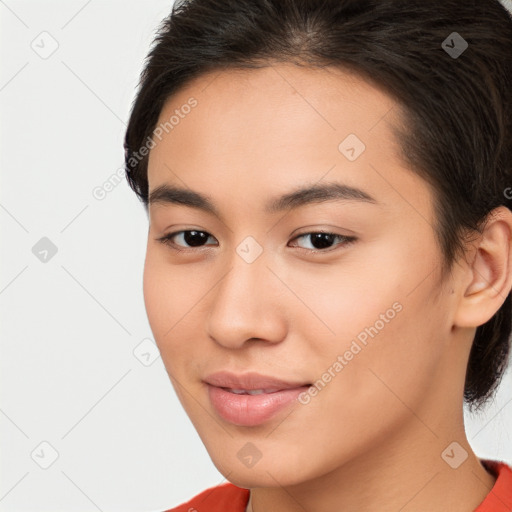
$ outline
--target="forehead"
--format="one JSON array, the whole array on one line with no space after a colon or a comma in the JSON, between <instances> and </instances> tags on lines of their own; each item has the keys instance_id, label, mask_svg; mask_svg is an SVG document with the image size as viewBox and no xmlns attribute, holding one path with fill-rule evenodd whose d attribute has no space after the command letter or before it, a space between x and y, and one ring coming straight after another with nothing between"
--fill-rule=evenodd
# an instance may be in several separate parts
<instances>
[{"instance_id":1,"label":"forehead","mask_svg":"<svg viewBox=\"0 0 512 512\"><path fill-rule=\"evenodd\" d=\"M337 142L348 133L354 133L367 142L382 135L389 121L400 112L400 106L384 93L353 74L333 68L316 69L299 67L291 64L281 63L257 69L231 69L207 73L196 78L167 100L160 114L158 125L165 127L165 123L172 119L172 126L166 132L172 133L169 143L178 146L185 138L189 143L195 139L201 146L207 143L211 146L220 143L231 146L243 144L246 149L251 144L257 151L259 142L265 141L265 149L281 147L286 144L293 146L297 140L312 139L308 147L316 147L314 138L327 138L326 142ZM197 105L190 109L186 105L193 99ZM378 124L380 129L371 133Z\"/></svg>"},{"instance_id":2,"label":"forehead","mask_svg":"<svg viewBox=\"0 0 512 512\"><path fill-rule=\"evenodd\" d=\"M298 67L291 64L276 64L259 69L225 70L205 74L195 79L166 101L161 112L157 126L163 127L149 156L148 177L150 191L166 182L220 197L223 201L235 200L229 193L235 190L248 197L268 198L280 191L285 192L301 184L319 183L323 180L336 181L366 190L373 196L380 196L383 203L417 191L419 187L426 192L426 184L399 160L399 149L390 127L400 119L401 108L391 97L354 74L332 68L316 69Z\"/></svg>"}]
</instances>

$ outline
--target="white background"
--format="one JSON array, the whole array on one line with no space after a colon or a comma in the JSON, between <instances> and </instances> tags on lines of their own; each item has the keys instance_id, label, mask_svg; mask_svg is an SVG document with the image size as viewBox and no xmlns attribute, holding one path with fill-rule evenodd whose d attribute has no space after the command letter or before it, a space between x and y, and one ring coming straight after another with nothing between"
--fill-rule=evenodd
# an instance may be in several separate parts
<instances>
[{"instance_id":1,"label":"white background","mask_svg":"<svg viewBox=\"0 0 512 512\"><path fill-rule=\"evenodd\" d=\"M212 462L177 399L153 341L143 304L142 275L147 228L147 215L124 179L100 200L95 197L92 190L122 174L124 132L142 65L159 22L170 12L172 1L82 0L52 1L0 0L1 65L0 70L1 169L0 208L1 248L0 299L1 314L0 512L39 511L162 511L188 499L202 490L225 481ZM466 415L468 438L478 456L512 461L512 371L508 371L494 403L479 418ZM42 263L31 249L45 236L58 248L55 255ZM45 59L39 55L58 44L56 51ZM59 456L46 470L40 466L51 462L53 449Z\"/></svg>"}]
</instances>

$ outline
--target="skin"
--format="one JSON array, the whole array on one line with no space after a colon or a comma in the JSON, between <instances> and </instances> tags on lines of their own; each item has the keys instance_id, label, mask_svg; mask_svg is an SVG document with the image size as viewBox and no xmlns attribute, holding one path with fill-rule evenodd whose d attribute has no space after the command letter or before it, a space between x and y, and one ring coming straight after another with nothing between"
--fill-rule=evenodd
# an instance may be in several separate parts
<instances>
[{"instance_id":1,"label":"skin","mask_svg":"<svg viewBox=\"0 0 512 512\"><path fill-rule=\"evenodd\" d=\"M512 213L499 207L485 229L445 278L441 277L441 253L435 237L432 191L400 158L390 127L398 121L399 107L390 97L356 76L334 69L315 70L282 63L255 70L231 70L199 76L167 101L159 117L162 123L193 96L199 104L150 151L148 174L150 192L165 182L206 194L218 208L221 218L184 205L156 203L149 206L149 229L144 275L144 297L149 321L167 371L178 396L218 470L235 485L252 489L247 511L436 511L471 512L483 501L495 482L470 448L463 426L463 384L470 348L477 327L490 319L503 303L512 286L510 240ZM373 325L396 301L403 307L306 406L298 402L261 426L244 427L225 422L210 404L203 378L215 371L226 369L240 374L251 370L293 381L317 382L364 328ZM315 203L287 212L267 214L262 210L268 199L300 186L334 181L358 187L373 196L379 204L349 200ZM189 246L181 234L173 238L181 253L156 240L169 233L186 229L203 231L212 236L200 247ZM321 230L357 238L349 245L335 238L327 249L319 249L306 234ZM366 144L365 152L350 162L337 147L352 132ZM253 263L247 263L235 250L248 235L254 237L264 251ZM454 441L469 455L455 470L446 463L441 454ZM261 452L261 459L251 468L243 464L236 454L249 441Z\"/></svg>"}]
</instances>

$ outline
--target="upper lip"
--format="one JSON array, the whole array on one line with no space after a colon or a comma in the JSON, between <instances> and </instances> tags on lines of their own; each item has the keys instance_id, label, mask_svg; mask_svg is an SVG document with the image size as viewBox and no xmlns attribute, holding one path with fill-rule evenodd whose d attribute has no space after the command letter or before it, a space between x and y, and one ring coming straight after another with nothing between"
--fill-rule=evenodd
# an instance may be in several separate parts
<instances>
[{"instance_id":1,"label":"upper lip","mask_svg":"<svg viewBox=\"0 0 512 512\"><path fill-rule=\"evenodd\" d=\"M233 389L248 390L271 389L275 389L279 390L297 388L309 385L309 383L294 381L286 381L270 376L259 374L255 372L251 372L238 375L227 371L219 371L211 374L204 378L204 382L217 387L223 387Z\"/></svg>"}]
</instances>

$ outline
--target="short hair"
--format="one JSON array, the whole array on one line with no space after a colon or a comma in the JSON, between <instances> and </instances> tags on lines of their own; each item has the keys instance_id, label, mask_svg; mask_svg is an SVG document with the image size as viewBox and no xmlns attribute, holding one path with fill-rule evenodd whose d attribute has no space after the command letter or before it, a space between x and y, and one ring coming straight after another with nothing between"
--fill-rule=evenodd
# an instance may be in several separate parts
<instances>
[{"instance_id":1,"label":"short hair","mask_svg":"<svg viewBox=\"0 0 512 512\"><path fill-rule=\"evenodd\" d=\"M315 68L332 67L356 74L392 97L399 106L401 117L393 132L399 144L400 156L410 169L426 181L434 195L435 235L442 254L442 275L451 270L457 257L464 254L469 234L480 233L491 210L501 205L512 207L512 161L512 14L497 0L177 0L169 16L162 21L141 73L124 140L126 177L130 186L148 209L147 153L143 156L138 152L151 137L165 101L195 78L211 71L259 68L282 62ZM464 386L464 400L472 410L481 408L495 392L508 365L511 329L511 293L491 319L477 328L470 352Z\"/></svg>"}]
</instances>

